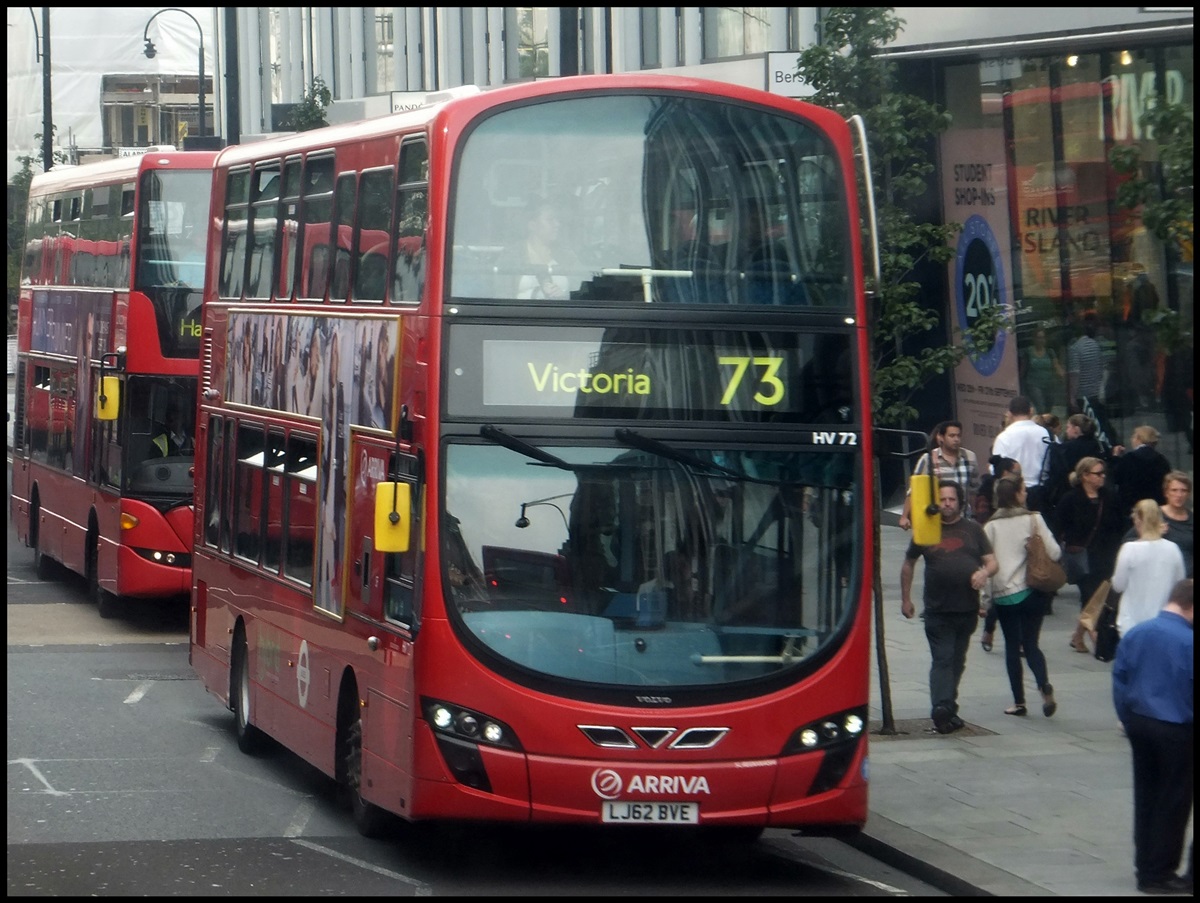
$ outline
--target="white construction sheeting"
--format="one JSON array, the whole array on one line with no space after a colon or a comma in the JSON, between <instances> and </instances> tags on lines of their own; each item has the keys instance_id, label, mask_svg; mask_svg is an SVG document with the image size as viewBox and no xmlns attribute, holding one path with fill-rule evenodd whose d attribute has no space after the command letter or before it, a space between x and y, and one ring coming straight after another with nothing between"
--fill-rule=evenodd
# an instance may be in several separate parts
<instances>
[{"instance_id":1,"label":"white construction sheeting","mask_svg":"<svg viewBox=\"0 0 1200 903\"><path fill-rule=\"evenodd\" d=\"M131 7L88 6L81 8L50 8L52 113L56 149L72 145L90 153L104 146L101 112L101 93L104 76L115 75L165 74L197 77L199 73L199 25L203 32L206 75L213 86L218 85L214 17L217 7ZM17 157L33 156L35 173L41 171L42 144L35 136L43 132L43 67L38 58L43 36L42 7L7 7L7 180L21 169ZM163 9L148 29L157 51L155 59L145 57L143 35L150 18ZM210 87L205 104L212 110L218 97ZM173 9L187 10L197 22Z\"/></svg>"}]
</instances>

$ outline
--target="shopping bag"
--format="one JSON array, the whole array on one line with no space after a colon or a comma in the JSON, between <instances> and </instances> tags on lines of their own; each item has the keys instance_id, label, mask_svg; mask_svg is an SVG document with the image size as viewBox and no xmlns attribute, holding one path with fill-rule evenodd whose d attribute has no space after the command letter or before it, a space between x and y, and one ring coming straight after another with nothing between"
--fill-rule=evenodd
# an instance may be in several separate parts
<instances>
[{"instance_id":1,"label":"shopping bag","mask_svg":"<svg viewBox=\"0 0 1200 903\"><path fill-rule=\"evenodd\" d=\"M1116 625L1117 608L1113 605L1106 602L1102 607L1097 622L1094 637L1094 657L1098 660L1104 662L1111 662L1115 656L1120 639L1120 635Z\"/></svg>"},{"instance_id":2,"label":"shopping bag","mask_svg":"<svg viewBox=\"0 0 1200 903\"><path fill-rule=\"evenodd\" d=\"M1066 582L1066 573L1059 563L1050 558L1043 539L1037 528L1037 515L1031 515L1033 530L1026 542L1027 557L1026 584L1032 589L1051 594L1056 593Z\"/></svg>"},{"instance_id":3,"label":"shopping bag","mask_svg":"<svg viewBox=\"0 0 1200 903\"><path fill-rule=\"evenodd\" d=\"M1081 612L1079 622L1088 632L1095 633L1102 611L1106 605L1111 588L1111 582L1105 579L1098 587Z\"/></svg>"}]
</instances>

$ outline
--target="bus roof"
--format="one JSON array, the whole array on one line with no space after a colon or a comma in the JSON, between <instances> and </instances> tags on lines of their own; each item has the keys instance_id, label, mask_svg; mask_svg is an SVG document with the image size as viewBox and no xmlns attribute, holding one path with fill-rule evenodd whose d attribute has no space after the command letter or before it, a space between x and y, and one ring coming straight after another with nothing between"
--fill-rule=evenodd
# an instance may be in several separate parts
<instances>
[{"instance_id":1,"label":"bus roof","mask_svg":"<svg viewBox=\"0 0 1200 903\"><path fill-rule=\"evenodd\" d=\"M142 168L212 169L218 153L214 151L179 151L172 147L146 148L146 153L78 165L59 165L46 172L34 175L30 185L30 197L90 187L101 184L111 184L135 180Z\"/></svg>"},{"instance_id":2,"label":"bus roof","mask_svg":"<svg viewBox=\"0 0 1200 903\"><path fill-rule=\"evenodd\" d=\"M715 94L731 99L774 106L784 112L795 112L797 101L761 90L708 79L669 75L632 73L556 77L481 89L470 86L427 94L429 105L413 110L276 137L241 145L232 145L219 152L216 167L228 167L251 162L267 157L279 157L312 149L316 146L332 147L350 141L361 141L422 128L442 114L463 113L468 116L495 105L576 91L637 90ZM825 111L832 118L843 122L842 117L832 111Z\"/></svg>"}]
</instances>

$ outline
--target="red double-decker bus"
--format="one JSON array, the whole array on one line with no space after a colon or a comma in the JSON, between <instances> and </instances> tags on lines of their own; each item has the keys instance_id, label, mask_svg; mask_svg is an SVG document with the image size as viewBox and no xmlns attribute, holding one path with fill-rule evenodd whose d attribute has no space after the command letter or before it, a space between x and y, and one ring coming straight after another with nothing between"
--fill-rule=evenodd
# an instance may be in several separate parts
<instances>
[{"instance_id":1,"label":"red double-decker bus","mask_svg":"<svg viewBox=\"0 0 1200 903\"><path fill-rule=\"evenodd\" d=\"M18 314L18 352L11 513L18 536L33 548L39 577L49 578L58 563L84 576L103 617L114 616L122 599L158 600L186 598L191 586L193 451L201 305L215 153L156 148L141 156L54 170L35 176L31 183Z\"/></svg>"},{"instance_id":2,"label":"red double-decker bus","mask_svg":"<svg viewBox=\"0 0 1200 903\"><path fill-rule=\"evenodd\" d=\"M867 818L868 647L873 538L866 324L851 128L833 112L728 84L650 75L563 78L456 96L423 109L223 150L217 158L201 370L191 662L207 689L231 710L239 746L250 752L269 736L338 781L364 834L378 833L393 819L676 825L753 836L769 825L823 833L858 830Z\"/></svg>"}]
</instances>

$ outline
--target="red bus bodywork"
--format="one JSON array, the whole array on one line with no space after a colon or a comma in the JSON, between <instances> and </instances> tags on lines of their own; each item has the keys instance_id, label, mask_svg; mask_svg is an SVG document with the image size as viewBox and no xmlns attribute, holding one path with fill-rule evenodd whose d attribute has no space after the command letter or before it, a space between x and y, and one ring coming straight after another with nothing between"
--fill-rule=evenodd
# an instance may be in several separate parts
<instances>
[{"instance_id":1,"label":"red bus bodywork","mask_svg":"<svg viewBox=\"0 0 1200 903\"><path fill-rule=\"evenodd\" d=\"M28 241L18 309L18 390L13 459L11 514L18 537L34 549L40 575L48 575L51 559L85 577L107 616L116 598L175 599L191 591L190 557L193 510L186 494L170 505L121 488L119 451L104 451L125 426L104 433L95 414L100 374L119 375L122 387L121 423L152 414L132 407L125 388L142 378L194 381L198 370L197 355L163 347L163 325L154 300L135 286L142 183L156 173L196 173L209 181L215 153L162 150L146 155L54 171L35 177L30 188L30 232L44 232ZM94 228L95 238L78 238L70 232ZM207 198L204 210L192 214L207 221ZM171 465L181 475L185 464Z\"/></svg>"},{"instance_id":2,"label":"red bus bodywork","mask_svg":"<svg viewBox=\"0 0 1200 903\"><path fill-rule=\"evenodd\" d=\"M197 429L209 454L197 463L195 584L190 660L208 691L233 711L244 750L265 733L350 788L364 831L377 808L411 820L453 819L596 824L607 810L613 818L672 820L662 805L697 804L699 825L746 828L799 827L817 834L857 830L867 816L866 733L872 545L869 506L859 503L855 540L858 573L843 584L852 598L833 644L793 681L764 681L760 690L620 694L569 690L495 663L467 641L450 613L449 594L463 574L448 558L443 435L448 431L449 323L458 313L447 281L454 155L480 116L506 105L596 93L676 92L806 118L835 149L846 222L858 225L850 135L844 121L833 113L735 86L687 79L605 75L514 86L426 109L225 150L216 163L208 287L205 293L206 362ZM337 175L394 165L406 139L428 142L428 218L424 233L424 287L418 303L398 303L392 295L371 308L298 294L286 308L219 295L217 281L228 187L255 165L286 168L288 160L335 155ZM344 432L346 471L319 495L317 517L342 536L329 581L306 586L280 567L243 559L203 537L204 524L221 513L204 510L220 493L222 461L234 458L217 448L218 436L247 428L313 437L324 453ZM329 407L311 418L303 409L251 410L237 393L237 343L243 334L271 333L277 319L302 321L345 344L364 330L355 316L379 319L396 330L392 420L382 429L339 423ZM376 483L384 480L397 456L414 462L413 596L418 614L408 619L387 615L385 555L371 552ZM856 232L841 239L851 302L844 341L860 363L850 378L858 406L853 434L856 498L872 499L871 448L863 279ZM860 719L853 739L808 753L792 749L804 726L848 713ZM568 572L554 556L491 551L485 564L535 568L566 600ZM517 743L475 743L438 733L442 708L458 719L492 720ZM608 729L630 740L619 748L595 739ZM481 495L477 511L454 513L476 518L494 502ZM717 738L712 745L680 743L689 736ZM560 313L547 329L567 328L570 317ZM604 809L613 799L632 805Z\"/></svg>"}]
</instances>

